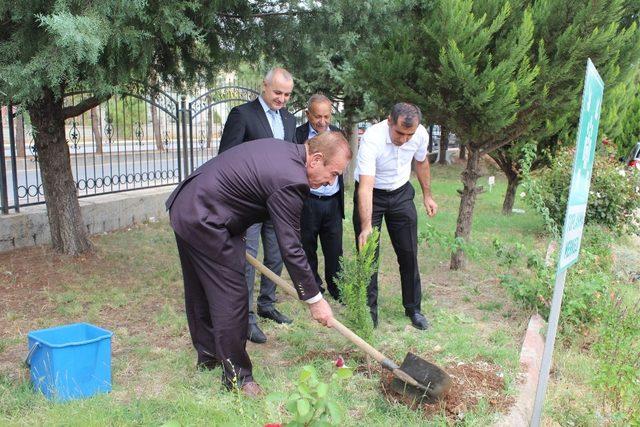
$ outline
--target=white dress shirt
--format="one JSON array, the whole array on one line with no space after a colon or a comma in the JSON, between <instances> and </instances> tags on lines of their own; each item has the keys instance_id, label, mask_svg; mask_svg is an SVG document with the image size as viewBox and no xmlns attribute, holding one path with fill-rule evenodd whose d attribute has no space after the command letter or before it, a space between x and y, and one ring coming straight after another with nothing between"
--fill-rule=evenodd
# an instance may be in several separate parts
<instances>
[{"instance_id":1,"label":"white dress shirt","mask_svg":"<svg viewBox=\"0 0 640 427\"><path fill-rule=\"evenodd\" d=\"M360 175L375 176L374 188L385 190L394 190L401 187L410 179L412 158L421 163L425 160L428 153L429 133L423 125L419 125L411 139L401 146L394 145L390 138L388 121L384 120L368 128L363 135L358 151L357 163L354 175L357 182Z\"/></svg>"},{"instance_id":2,"label":"white dress shirt","mask_svg":"<svg viewBox=\"0 0 640 427\"><path fill-rule=\"evenodd\" d=\"M332 184L323 185L316 189L312 188L310 190L311 193L317 196L321 196L328 197L336 194L339 190L339 183L337 177ZM318 133L309 122L309 128L308 139L310 139L319 134Z\"/></svg>"},{"instance_id":3,"label":"white dress shirt","mask_svg":"<svg viewBox=\"0 0 640 427\"><path fill-rule=\"evenodd\" d=\"M258 96L259 101L266 115L270 125L274 138L284 140L284 127L281 114L279 110L273 110L267 105L262 96Z\"/></svg>"}]
</instances>

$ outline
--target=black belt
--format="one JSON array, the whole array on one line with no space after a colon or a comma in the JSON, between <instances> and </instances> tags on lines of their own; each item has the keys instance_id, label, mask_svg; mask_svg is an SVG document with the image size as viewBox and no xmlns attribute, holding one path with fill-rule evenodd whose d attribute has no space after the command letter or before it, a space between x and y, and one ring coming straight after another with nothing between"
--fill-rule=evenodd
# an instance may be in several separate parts
<instances>
[{"instance_id":1,"label":"black belt","mask_svg":"<svg viewBox=\"0 0 640 427\"><path fill-rule=\"evenodd\" d=\"M406 181L408 182L399 187L395 189L391 190L383 189L373 188L373 192L375 193L388 195L392 195L398 193L399 193L405 189L408 185L411 185L409 181Z\"/></svg>"},{"instance_id":2,"label":"black belt","mask_svg":"<svg viewBox=\"0 0 640 427\"><path fill-rule=\"evenodd\" d=\"M309 198L311 198L319 200L328 200L334 198L338 196L340 192L339 191L331 195L326 196L324 195L318 195L311 193L309 193Z\"/></svg>"}]
</instances>

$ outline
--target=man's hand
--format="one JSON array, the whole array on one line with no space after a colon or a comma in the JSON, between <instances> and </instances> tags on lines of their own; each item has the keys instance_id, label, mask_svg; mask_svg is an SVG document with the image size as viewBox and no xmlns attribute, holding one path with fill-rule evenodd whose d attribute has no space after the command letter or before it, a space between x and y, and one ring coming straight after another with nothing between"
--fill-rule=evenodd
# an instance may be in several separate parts
<instances>
[{"instance_id":1,"label":"man's hand","mask_svg":"<svg viewBox=\"0 0 640 427\"><path fill-rule=\"evenodd\" d=\"M432 217L436 215L438 208L438 206L431 196L425 196L423 201L427 213L429 217Z\"/></svg>"},{"instance_id":2,"label":"man's hand","mask_svg":"<svg viewBox=\"0 0 640 427\"><path fill-rule=\"evenodd\" d=\"M331 327L331 321L333 317L332 309L324 298L312 304L309 304L309 308L311 312L313 319L325 326Z\"/></svg>"},{"instance_id":3,"label":"man's hand","mask_svg":"<svg viewBox=\"0 0 640 427\"><path fill-rule=\"evenodd\" d=\"M369 228L363 229L362 228L361 232L358 237L358 244L359 250L363 250L362 249L366 243L368 238L371 234L373 230L372 227L367 227Z\"/></svg>"}]
</instances>

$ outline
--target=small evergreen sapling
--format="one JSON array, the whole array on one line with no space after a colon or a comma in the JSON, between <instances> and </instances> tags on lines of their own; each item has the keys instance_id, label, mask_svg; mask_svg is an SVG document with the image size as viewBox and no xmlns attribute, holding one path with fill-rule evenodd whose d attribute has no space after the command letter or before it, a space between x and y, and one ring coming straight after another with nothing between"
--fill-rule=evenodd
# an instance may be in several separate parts
<instances>
[{"instance_id":1,"label":"small evergreen sapling","mask_svg":"<svg viewBox=\"0 0 640 427\"><path fill-rule=\"evenodd\" d=\"M371 277L377 270L376 254L379 240L379 230L375 227L361 251L356 251L352 257L341 257L341 269L337 276L336 282L340 292L342 302L346 305L345 316L346 324L365 340L370 340L373 333L373 325L367 304L367 290Z\"/></svg>"}]
</instances>

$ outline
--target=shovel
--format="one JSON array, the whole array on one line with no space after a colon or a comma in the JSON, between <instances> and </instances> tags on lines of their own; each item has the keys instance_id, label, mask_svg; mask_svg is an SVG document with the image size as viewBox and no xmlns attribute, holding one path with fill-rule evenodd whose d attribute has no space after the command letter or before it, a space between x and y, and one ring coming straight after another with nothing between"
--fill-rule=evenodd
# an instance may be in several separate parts
<instances>
[{"instance_id":1,"label":"shovel","mask_svg":"<svg viewBox=\"0 0 640 427\"><path fill-rule=\"evenodd\" d=\"M420 402L426 401L431 403L450 389L452 382L448 374L435 365L420 358L412 353L408 353L400 367L393 361L365 341L333 317L330 325L363 351L377 361L384 368L392 372L395 377L391 384L391 389L404 396L408 396ZM297 299L298 295L294 288L283 279L270 270L250 254L246 253L246 259L251 264L262 274L271 280L291 296Z\"/></svg>"}]
</instances>

